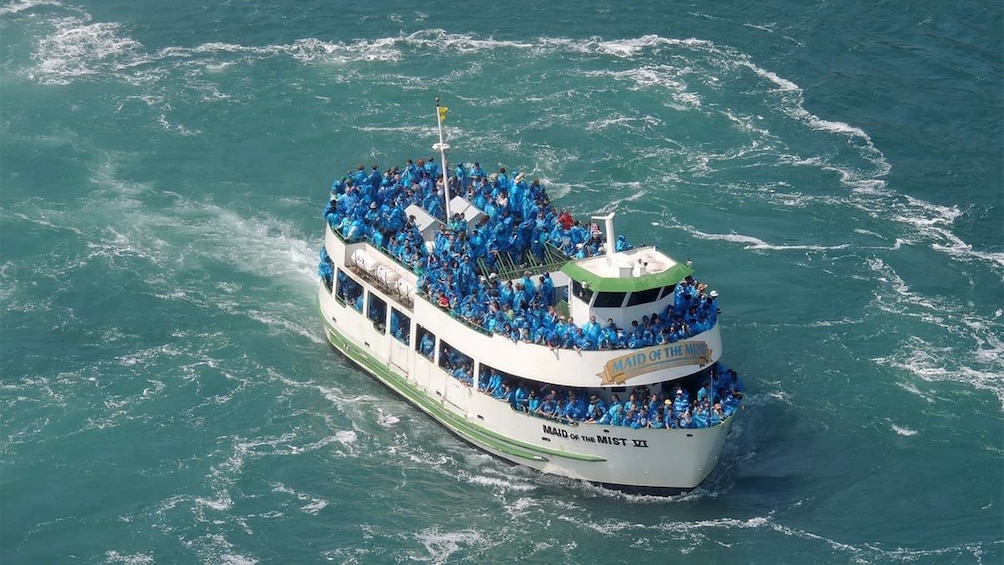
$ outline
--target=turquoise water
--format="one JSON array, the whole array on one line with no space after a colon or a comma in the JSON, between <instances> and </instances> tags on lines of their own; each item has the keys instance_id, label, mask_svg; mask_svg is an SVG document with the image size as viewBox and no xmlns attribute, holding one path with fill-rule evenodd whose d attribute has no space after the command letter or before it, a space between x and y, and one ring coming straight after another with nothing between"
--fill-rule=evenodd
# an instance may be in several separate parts
<instances>
[{"instance_id":1,"label":"turquoise water","mask_svg":"<svg viewBox=\"0 0 1004 565\"><path fill-rule=\"evenodd\" d=\"M4 563L391 563L396 562L1001 563L1004 552L1004 9L992 2L631 3L563 2L384 3L379 7L333 6L330 2L75 2L28 0L0 4L0 371L0 560ZM616 210L619 232L693 261L699 277L721 292L726 362L744 375L750 394L716 471L694 492L666 499L627 496L505 465L462 443L333 353L322 335L315 299L316 255L324 224L320 216L332 179L360 163L388 166L434 153L436 96L450 109L447 128L456 159L529 171L577 215Z\"/></svg>"}]
</instances>

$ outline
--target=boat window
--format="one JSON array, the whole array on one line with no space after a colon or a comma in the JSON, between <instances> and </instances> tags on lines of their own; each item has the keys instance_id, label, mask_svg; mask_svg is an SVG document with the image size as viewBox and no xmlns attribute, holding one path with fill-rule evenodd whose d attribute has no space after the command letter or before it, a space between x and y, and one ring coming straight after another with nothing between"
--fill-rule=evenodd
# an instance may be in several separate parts
<instances>
[{"instance_id":1,"label":"boat window","mask_svg":"<svg viewBox=\"0 0 1004 565\"><path fill-rule=\"evenodd\" d=\"M334 276L335 267L330 257L327 253L325 248L321 247L321 260L319 264L319 274L329 295L333 292Z\"/></svg>"},{"instance_id":2,"label":"boat window","mask_svg":"<svg viewBox=\"0 0 1004 565\"><path fill-rule=\"evenodd\" d=\"M390 327L392 336L403 344L407 345L410 343L411 325L410 317L400 312L395 308L391 308Z\"/></svg>"},{"instance_id":3,"label":"boat window","mask_svg":"<svg viewBox=\"0 0 1004 565\"><path fill-rule=\"evenodd\" d=\"M336 280L336 298L342 305L349 305L361 313L363 309L363 287L342 270L338 269Z\"/></svg>"},{"instance_id":4,"label":"boat window","mask_svg":"<svg viewBox=\"0 0 1004 565\"><path fill-rule=\"evenodd\" d=\"M572 280L572 289L573 295L588 304L592 297L593 293L594 292L585 285L576 280Z\"/></svg>"},{"instance_id":5,"label":"boat window","mask_svg":"<svg viewBox=\"0 0 1004 565\"><path fill-rule=\"evenodd\" d=\"M569 289L568 285L563 285L556 289L558 293L557 298L557 303L564 303L567 307L569 296Z\"/></svg>"},{"instance_id":6,"label":"boat window","mask_svg":"<svg viewBox=\"0 0 1004 565\"><path fill-rule=\"evenodd\" d=\"M459 351L446 342L440 340L439 363L440 367L448 374L469 385L473 385L473 359Z\"/></svg>"},{"instance_id":7,"label":"boat window","mask_svg":"<svg viewBox=\"0 0 1004 565\"><path fill-rule=\"evenodd\" d=\"M668 285L670 286L663 287L659 298L661 299L666 297L670 295L674 292L675 288L675 285Z\"/></svg>"},{"instance_id":8,"label":"boat window","mask_svg":"<svg viewBox=\"0 0 1004 565\"><path fill-rule=\"evenodd\" d=\"M624 292L598 292L595 301L592 306L596 308L608 307L607 308L619 307L623 304L626 293Z\"/></svg>"},{"instance_id":9,"label":"boat window","mask_svg":"<svg viewBox=\"0 0 1004 565\"><path fill-rule=\"evenodd\" d=\"M416 334L417 338L415 344L415 349L427 359L432 362L434 358L435 348L436 336L432 333L420 325L416 325Z\"/></svg>"},{"instance_id":10,"label":"boat window","mask_svg":"<svg viewBox=\"0 0 1004 565\"><path fill-rule=\"evenodd\" d=\"M384 300L370 292L369 297L367 313L367 317L372 321L375 329L382 333L386 333L387 317L387 305Z\"/></svg>"},{"instance_id":11,"label":"boat window","mask_svg":"<svg viewBox=\"0 0 1004 565\"><path fill-rule=\"evenodd\" d=\"M487 365L481 364L479 370L479 376L477 389L501 399L504 395L504 385L508 385L512 390L516 389L518 380L521 384L522 381L512 374L499 370Z\"/></svg>"},{"instance_id":12,"label":"boat window","mask_svg":"<svg viewBox=\"0 0 1004 565\"><path fill-rule=\"evenodd\" d=\"M657 301L659 295L662 290L662 286L645 290L632 292L627 304L627 306L631 306L639 304L645 304Z\"/></svg>"}]
</instances>

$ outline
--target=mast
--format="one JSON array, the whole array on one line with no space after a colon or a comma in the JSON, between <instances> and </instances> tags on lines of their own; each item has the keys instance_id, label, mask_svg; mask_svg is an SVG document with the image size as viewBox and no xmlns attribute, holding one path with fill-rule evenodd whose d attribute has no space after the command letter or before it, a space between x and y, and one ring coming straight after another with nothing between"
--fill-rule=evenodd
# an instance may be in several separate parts
<instances>
[{"instance_id":1,"label":"mast","mask_svg":"<svg viewBox=\"0 0 1004 565\"><path fill-rule=\"evenodd\" d=\"M438 149L441 154L441 165L443 173L446 223L448 226L451 218L450 207L450 191L448 183L448 166L446 160L446 151L450 146L444 142L443 120L448 109L444 106L440 106L440 99L435 97L439 142L433 145L433 149Z\"/></svg>"}]
</instances>

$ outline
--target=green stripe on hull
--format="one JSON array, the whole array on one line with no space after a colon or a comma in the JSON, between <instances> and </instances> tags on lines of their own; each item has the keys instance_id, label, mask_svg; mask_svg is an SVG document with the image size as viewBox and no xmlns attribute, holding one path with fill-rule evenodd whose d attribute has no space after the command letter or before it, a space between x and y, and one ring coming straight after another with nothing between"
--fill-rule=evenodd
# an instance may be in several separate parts
<instances>
[{"instance_id":1,"label":"green stripe on hull","mask_svg":"<svg viewBox=\"0 0 1004 565\"><path fill-rule=\"evenodd\" d=\"M512 439L472 423L443 407L423 393L412 384L389 369L371 354L345 339L332 324L323 318L329 342L339 351L382 382L403 396L452 431L470 441L487 445L496 451L524 459L541 462L549 460L541 454L591 462L603 462L605 458L582 454L564 452L536 446Z\"/></svg>"}]
</instances>

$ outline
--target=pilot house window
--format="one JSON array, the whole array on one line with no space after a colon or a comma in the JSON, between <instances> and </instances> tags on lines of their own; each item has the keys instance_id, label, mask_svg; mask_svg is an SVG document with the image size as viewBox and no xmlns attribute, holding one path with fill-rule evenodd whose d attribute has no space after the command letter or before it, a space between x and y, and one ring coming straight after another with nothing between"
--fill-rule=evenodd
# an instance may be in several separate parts
<instances>
[{"instance_id":1,"label":"pilot house window","mask_svg":"<svg viewBox=\"0 0 1004 565\"><path fill-rule=\"evenodd\" d=\"M661 290L660 286L655 288L632 292L627 304L629 306L654 302L658 299L659 294Z\"/></svg>"},{"instance_id":2,"label":"pilot house window","mask_svg":"<svg viewBox=\"0 0 1004 565\"><path fill-rule=\"evenodd\" d=\"M592 297L593 293L594 292L585 285L576 280L572 280L572 290L574 296L588 304Z\"/></svg>"},{"instance_id":3,"label":"pilot house window","mask_svg":"<svg viewBox=\"0 0 1004 565\"><path fill-rule=\"evenodd\" d=\"M598 292L593 307L596 308L605 308L603 307L612 308L619 307L623 304L626 293L622 292Z\"/></svg>"}]
</instances>

